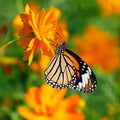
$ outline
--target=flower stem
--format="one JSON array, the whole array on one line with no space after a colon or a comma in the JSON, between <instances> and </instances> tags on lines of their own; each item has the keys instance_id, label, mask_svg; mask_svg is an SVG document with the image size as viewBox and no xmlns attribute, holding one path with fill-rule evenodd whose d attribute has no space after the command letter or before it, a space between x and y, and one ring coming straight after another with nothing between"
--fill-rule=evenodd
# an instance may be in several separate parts
<instances>
[{"instance_id":1,"label":"flower stem","mask_svg":"<svg viewBox=\"0 0 120 120\"><path fill-rule=\"evenodd\" d=\"M15 39L11 41L10 41L1 47L0 46L0 51L9 45L18 40L19 39Z\"/></svg>"}]
</instances>

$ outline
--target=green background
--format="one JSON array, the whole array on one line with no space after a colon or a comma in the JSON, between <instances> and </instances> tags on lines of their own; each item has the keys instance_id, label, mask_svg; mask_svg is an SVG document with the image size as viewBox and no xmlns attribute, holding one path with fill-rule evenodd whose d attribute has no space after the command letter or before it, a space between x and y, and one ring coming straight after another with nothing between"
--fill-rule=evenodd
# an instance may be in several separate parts
<instances>
[{"instance_id":1,"label":"green background","mask_svg":"<svg viewBox=\"0 0 120 120\"><path fill-rule=\"evenodd\" d=\"M77 33L81 35L86 27L91 24L94 24L98 26L103 30L108 32L108 33L112 35L116 35L120 41L120 16L120 15L118 15L106 17L101 16L100 9L98 5L96 0L41 0L34 0L34 2L38 3L40 7L49 8L50 6L54 6L60 9L62 13L61 20L62 21L66 21L68 25L69 36L68 47L72 49L73 49L72 42L72 35L76 34ZM93 94L87 94L87 95L76 91L70 90L68 92L67 96L68 96L75 93L79 94L81 98L83 98L86 102L86 106L83 111L84 115L85 113L86 120L99 120L105 116L110 120L119 120L120 118L120 71L119 69L114 72L109 72L103 73L95 68L93 68L97 77L98 85L97 89L96 90ZM17 112L16 107L22 103L24 103L24 95L27 90L29 87L34 85L39 86L44 83L45 83L44 78L42 78L31 70L27 64L27 62L22 63L24 64L26 68L26 72L21 71L21 70L17 65L13 65L11 74L6 74L2 67L0 65L0 120L23 120ZM3 24L8 26L8 31L6 35L2 38L2 42L0 43L0 47L1 46L10 41L14 39L15 39L14 34L14 30L12 24L14 17L18 14L24 11L25 4L31 0L0 0L0 28ZM4 54L4 56L11 57L20 58L18 59L22 60L23 54L23 48L17 46L16 42L11 45L11 46ZM115 114L113 111L113 114L109 114L109 108L111 106L115 109ZM37 60L37 56L35 56L34 59ZM113 64L112 62L111 60L111 64ZM119 41L118 46L119 48L119 45Z\"/></svg>"}]
</instances>

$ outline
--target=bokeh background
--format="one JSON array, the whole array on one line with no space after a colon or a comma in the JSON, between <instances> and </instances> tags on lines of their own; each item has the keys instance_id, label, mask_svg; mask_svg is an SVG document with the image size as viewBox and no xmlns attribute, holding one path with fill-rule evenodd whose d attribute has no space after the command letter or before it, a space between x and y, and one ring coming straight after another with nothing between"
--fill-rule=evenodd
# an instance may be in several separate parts
<instances>
[{"instance_id":1,"label":"bokeh background","mask_svg":"<svg viewBox=\"0 0 120 120\"><path fill-rule=\"evenodd\" d=\"M79 94L80 98L84 100L85 104L82 112L85 116L85 120L120 120L120 0L58 0L36 0L32 1L28 0L0 0L0 120L24 120L18 113L16 109L20 104L25 104L24 96L27 90L32 86L40 86L45 83L43 75L43 71L41 65L36 63L38 60L36 54L34 57L34 61L36 61L29 67L27 61L22 61L23 55L23 48L17 45L17 41L10 44L7 43L15 39L14 35L15 31L13 27L13 21L16 15L20 13L24 12L24 8L26 3L31 2L36 2L40 7L48 8L52 6L57 7L61 12L61 16L60 21L65 21L69 35L67 42L67 47L82 57L92 68L97 78L98 86L95 92L91 94L87 94L81 93L77 91L72 90L68 90L66 97L75 94Z\"/></svg>"}]
</instances>

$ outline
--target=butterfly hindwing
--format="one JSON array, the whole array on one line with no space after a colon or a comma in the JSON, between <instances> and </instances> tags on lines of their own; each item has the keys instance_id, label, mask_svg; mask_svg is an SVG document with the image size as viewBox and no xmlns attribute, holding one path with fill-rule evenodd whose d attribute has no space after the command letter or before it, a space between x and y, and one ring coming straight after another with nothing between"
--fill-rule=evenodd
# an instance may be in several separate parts
<instances>
[{"instance_id":1,"label":"butterfly hindwing","mask_svg":"<svg viewBox=\"0 0 120 120\"><path fill-rule=\"evenodd\" d=\"M97 85L97 82L94 74L92 70L87 66L86 68L86 72L81 72L81 76L77 78L76 83L74 87L74 89L76 89L85 93L92 93L95 89Z\"/></svg>"},{"instance_id":2,"label":"butterfly hindwing","mask_svg":"<svg viewBox=\"0 0 120 120\"><path fill-rule=\"evenodd\" d=\"M79 75L80 76L76 75L77 77L76 78L76 82L72 88L86 93L90 93L94 91L97 85L96 77L95 76L93 72L87 64L77 55L71 51L67 49L66 50L67 52L74 57L79 64L79 69L76 69L77 73L81 74Z\"/></svg>"}]
</instances>

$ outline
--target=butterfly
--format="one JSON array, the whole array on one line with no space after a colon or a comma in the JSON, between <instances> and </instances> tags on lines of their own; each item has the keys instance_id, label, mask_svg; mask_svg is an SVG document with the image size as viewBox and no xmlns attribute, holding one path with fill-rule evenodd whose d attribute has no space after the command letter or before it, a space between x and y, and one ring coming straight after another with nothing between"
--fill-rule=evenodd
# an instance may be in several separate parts
<instances>
[{"instance_id":1,"label":"butterfly","mask_svg":"<svg viewBox=\"0 0 120 120\"><path fill-rule=\"evenodd\" d=\"M54 88L62 89L66 88L70 88L86 93L92 93L95 89L97 85L97 83L95 75L88 65L77 55L73 52L67 49L66 50L65 43L63 43L57 47L56 50L56 54L51 60L44 72L45 79L47 83L48 84Z\"/></svg>"}]
</instances>

